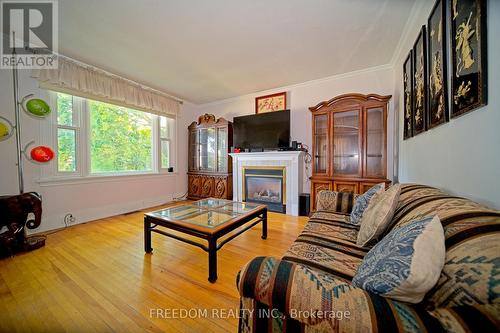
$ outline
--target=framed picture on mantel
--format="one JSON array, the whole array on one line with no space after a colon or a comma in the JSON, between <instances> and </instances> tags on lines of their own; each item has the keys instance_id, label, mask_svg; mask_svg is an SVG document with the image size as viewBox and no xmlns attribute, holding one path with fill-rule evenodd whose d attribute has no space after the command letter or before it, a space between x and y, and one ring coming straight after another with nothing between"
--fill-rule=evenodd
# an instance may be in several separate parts
<instances>
[{"instance_id":1,"label":"framed picture on mantel","mask_svg":"<svg viewBox=\"0 0 500 333\"><path fill-rule=\"evenodd\" d=\"M257 114L262 113L286 110L286 92L278 93L264 96L256 97L255 100L255 109Z\"/></svg>"}]
</instances>

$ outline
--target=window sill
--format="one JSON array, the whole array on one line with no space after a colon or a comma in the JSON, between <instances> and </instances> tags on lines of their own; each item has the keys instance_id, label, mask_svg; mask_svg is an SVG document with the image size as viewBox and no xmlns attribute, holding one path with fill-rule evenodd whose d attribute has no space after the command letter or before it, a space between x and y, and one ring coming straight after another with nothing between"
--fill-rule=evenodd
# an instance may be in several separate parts
<instances>
[{"instance_id":1,"label":"window sill","mask_svg":"<svg viewBox=\"0 0 500 333\"><path fill-rule=\"evenodd\" d=\"M95 175L83 177L62 177L44 178L37 181L40 186L58 186L63 185L82 184L99 183L112 182L135 181L140 181L145 179L166 178L179 176L179 172L172 172L170 173L166 172L164 173L150 173L128 174L100 175Z\"/></svg>"}]
</instances>

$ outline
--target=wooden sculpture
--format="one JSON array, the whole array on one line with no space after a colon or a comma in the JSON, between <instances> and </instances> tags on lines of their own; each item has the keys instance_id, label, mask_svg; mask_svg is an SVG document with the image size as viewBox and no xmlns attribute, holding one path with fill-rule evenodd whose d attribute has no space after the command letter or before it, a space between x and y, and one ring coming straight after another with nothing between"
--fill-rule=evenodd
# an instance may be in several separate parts
<instances>
[{"instance_id":1,"label":"wooden sculpture","mask_svg":"<svg viewBox=\"0 0 500 333\"><path fill-rule=\"evenodd\" d=\"M25 228L34 229L40 225L42 212L42 202L40 194L33 192L10 196L0 196L0 257L12 255L18 252L32 250L41 247L45 245L45 237L36 236L30 237L26 237Z\"/></svg>"}]
</instances>

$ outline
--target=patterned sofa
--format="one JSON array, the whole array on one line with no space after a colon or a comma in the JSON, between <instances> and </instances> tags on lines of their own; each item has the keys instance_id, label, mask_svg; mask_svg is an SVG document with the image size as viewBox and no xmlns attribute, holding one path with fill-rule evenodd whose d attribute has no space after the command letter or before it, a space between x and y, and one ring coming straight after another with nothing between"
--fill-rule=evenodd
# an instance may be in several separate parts
<instances>
[{"instance_id":1,"label":"patterned sofa","mask_svg":"<svg viewBox=\"0 0 500 333\"><path fill-rule=\"evenodd\" d=\"M500 332L500 211L493 210L466 199L449 195L438 189L422 185L403 184L399 204L391 223L391 228L397 228L417 218L437 213L445 230L446 261L438 283L419 304L408 304L382 297L352 286L350 282L368 249L356 246L357 227L346 223L349 218L348 212L355 198L351 195L338 195L332 192L322 192L318 199L318 211L312 215L301 234L281 259L270 257L258 257L249 262L238 274L237 283L240 294L241 316L239 326L239 332L458 332Z\"/></svg>"}]
</instances>

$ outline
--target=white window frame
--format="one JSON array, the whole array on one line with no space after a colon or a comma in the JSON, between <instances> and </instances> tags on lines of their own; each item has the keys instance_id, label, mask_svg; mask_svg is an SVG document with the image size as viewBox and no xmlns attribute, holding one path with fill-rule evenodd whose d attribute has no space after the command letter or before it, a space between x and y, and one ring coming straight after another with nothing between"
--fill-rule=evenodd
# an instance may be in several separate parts
<instances>
[{"instance_id":1,"label":"white window frame","mask_svg":"<svg viewBox=\"0 0 500 333\"><path fill-rule=\"evenodd\" d=\"M161 134L161 121L160 116L157 117L158 125L157 127L158 131L158 143L157 152L159 157L158 160L158 167L161 172L168 172L168 167L173 167L175 172L176 164L176 154L177 150L175 146L175 142L177 141L177 122L175 118L173 117L162 116L167 119L167 127L170 120L174 120L174 125L168 129L169 137L163 137ZM161 146L162 142L169 142L169 166L165 168L162 166L161 159Z\"/></svg>"},{"instance_id":2,"label":"white window frame","mask_svg":"<svg viewBox=\"0 0 500 333\"><path fill-rule=\"evenodd\" d=\"M39 182L41 185L60 182L64 183L77 181L88 182L118 180L122 177L137 177L174 175L178 174L176 162L177 162L177 135L178 119L174 116L168 116L166 117L174 120L172 137L167 139L170 143L169 159L170 165L174 168L174 172L168 172L168 168L162 168L161 163L161 141L166 139L160 137L160 116L153 115L152 120L152 171L137 171L117 172L91 173L90 138L90 111L87 99L73 95L73 119L77 121L76 126L59 125L57 119L58 112L57 107L57 92L53 91L47 91L52 112L51 112L47 122L41 126L41 140L44 144L54 148L56 153L56 157L53 162L43 166L41 169L41 173ZM57 158L58 146L57 134L59 128L75 129L76 135L76 171L59 171Z\"/></svg>"}]
</instances>

